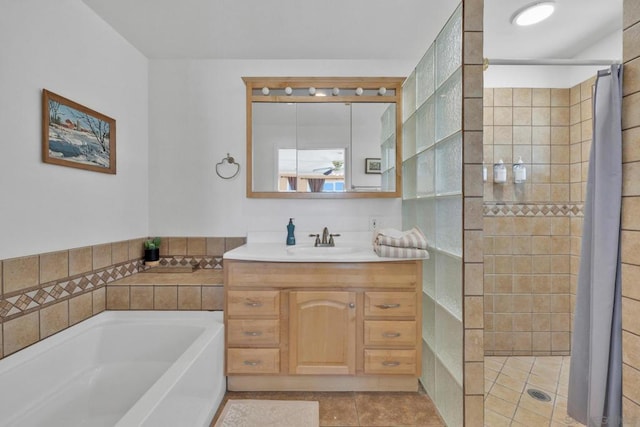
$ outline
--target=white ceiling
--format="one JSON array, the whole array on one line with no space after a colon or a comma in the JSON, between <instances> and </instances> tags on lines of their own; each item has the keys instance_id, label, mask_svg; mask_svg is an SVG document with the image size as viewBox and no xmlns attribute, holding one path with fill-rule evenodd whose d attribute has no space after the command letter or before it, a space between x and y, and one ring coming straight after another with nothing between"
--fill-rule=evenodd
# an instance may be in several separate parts
<instances>
[{"instance_id":1,"label":"white ceiling","mask_svg":"<svg viewBox=\"0 0 640 427\"><path fill-rule=\"evenodd\" d=\"M146 0L82 0L117 31L149 58L274 59L401 59L418 61L460 0ZM547 21L534 27L518 28L510 24L510 16L522 6L536 0L485 0L485 58L570 58L622 26L622 0L557 0L557 12Z\"/></svg>"},{"instance_id":2,"label":"white ceiling","mask_svg":"<svg viewBox=\"0 0 640 427\"><path fill-rule=\"evenodd\" d=\"M528 27L518 27L510 23L511 16L522 7L536 0L485 0L484 39L484 57L491 58L524 59L557 58L570 59L614 31L622 31L622 12L623 0L556 0L556 11L547 21ZM619 59L615 51L610 57L588 59Z\"/></svg>"}]
</instances>

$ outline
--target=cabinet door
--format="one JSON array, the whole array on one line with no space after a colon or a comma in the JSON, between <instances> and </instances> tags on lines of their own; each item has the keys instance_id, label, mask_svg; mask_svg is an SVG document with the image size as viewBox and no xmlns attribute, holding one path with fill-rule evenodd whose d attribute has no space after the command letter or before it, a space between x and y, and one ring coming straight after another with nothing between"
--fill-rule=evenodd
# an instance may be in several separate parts
<instances>
[{"instance_id":1,"label":"cabinet door","mask_svg":"<svg viewBox=\"0 0 640 427\"><path fill-rule=\"evenodd\" d=\"M292 291L289 296L290 312L290 328L289 367L290 374L334 375L339 374L347 375L355 373L356 339L356 292L326 291Z\"/></svg>"}]
</instances>

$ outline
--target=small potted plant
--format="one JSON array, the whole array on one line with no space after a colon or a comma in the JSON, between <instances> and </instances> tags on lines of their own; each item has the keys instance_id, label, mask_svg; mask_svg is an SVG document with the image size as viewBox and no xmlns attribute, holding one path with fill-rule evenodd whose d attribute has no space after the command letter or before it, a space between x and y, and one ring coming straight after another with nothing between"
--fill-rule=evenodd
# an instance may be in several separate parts
<instances>
[{"instance_id":1,"label":"small potted plant","mask_svg":"<svg viewBox=\"0 0 640 427\"><path fill-rule=\"evenodd\" d=\"M144 243L145 251L145 262L149 262L158 261L160 256L159 250L161 241L160 237L156 237L151 239L147 239Z\"/></svg>"}]
</instances>

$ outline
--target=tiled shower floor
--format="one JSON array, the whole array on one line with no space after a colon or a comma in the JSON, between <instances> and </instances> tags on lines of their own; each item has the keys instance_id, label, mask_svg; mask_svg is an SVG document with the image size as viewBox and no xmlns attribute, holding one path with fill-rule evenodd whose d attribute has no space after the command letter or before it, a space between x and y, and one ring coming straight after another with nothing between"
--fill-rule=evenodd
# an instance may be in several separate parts
<instances>
[{"instance_id":1,"label":"tiled shower floor","mask_svg":"<svg viewBox=\"0 0 640 427\"><path fill-rule=\"evenodd\" d=\"M518 357L493 357L485 357L485 427L518 426L541 427L584 426L567 415L567 394L570 360L570 356ZM536 400L527 394L527 389L536 389L544 392L549 395L552 401L546 402Z\"/></svg>"}]
</instances>

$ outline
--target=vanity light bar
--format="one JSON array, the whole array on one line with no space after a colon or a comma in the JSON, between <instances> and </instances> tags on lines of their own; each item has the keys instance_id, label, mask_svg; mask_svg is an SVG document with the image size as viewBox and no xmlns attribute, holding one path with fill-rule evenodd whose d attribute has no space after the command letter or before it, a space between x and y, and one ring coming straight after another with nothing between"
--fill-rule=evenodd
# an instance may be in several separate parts
<instances>
[{"instance_id":1,"label":"vanity light bar","mask_svg":"<svg viewBox=\"0 0 640 427\"><path fill-rule=\"evenodd\" d=\"M342 88L338 87L326 88L309 87L305 88L293 88L289 86L282 88L270 88L265 86L261 88L255 88L251 91L253 96L377 96L392 97L396 96L396 89L383 87L375 88L364 88L360 87L354 88Z\"/></svg>"}]
</instances>

